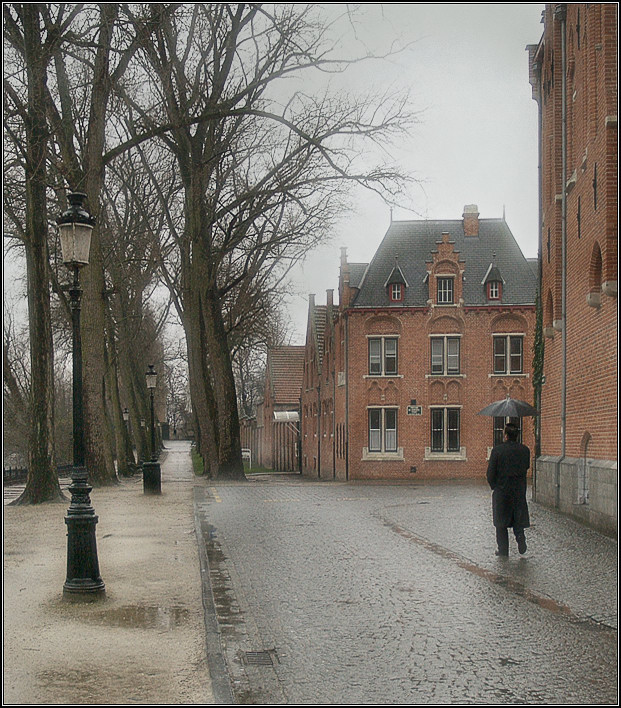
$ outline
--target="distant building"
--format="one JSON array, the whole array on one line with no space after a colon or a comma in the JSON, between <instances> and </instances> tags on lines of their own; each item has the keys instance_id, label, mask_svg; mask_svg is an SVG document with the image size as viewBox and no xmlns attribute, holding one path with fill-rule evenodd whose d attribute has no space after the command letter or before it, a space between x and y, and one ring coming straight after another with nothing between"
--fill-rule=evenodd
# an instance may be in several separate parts
<instances>
[{"instance_id":1,"label":"distant building","mask_svg":"<svg viewBox=\"0 0 621 708\"><path fill-rule=\"evenodd\" d=\"M268 350L266 371L265 394L263 403L260 408L260 414L262 426L261 439L261 448L255 458L262 466L279 471L288 472L296 472L300 470L299 417L305 348L301 346L280 346Z\"/></svg>"},{"instance_id":2,"label":"distant building","mask_svg":"<svg viewBox=\"0 0 621 708\"><path fill-rule=\"evenodd\" d=\"M535 499L616 534L617 500L617 441L618 419L617 339L618 197L617 94L618 3L547 4L543 14L544 30L539 44L527 47L530 58L530 80L539 109L540 133L540 255L545 353L541 408L541 455L537 463Z\"/></svg>"},{"instance_id":3,"label":"distant building","mask_svg":"<svg viewBox=\"0 0 621 708\"><path fill-rule=\"evenodd\" d=\"M326 306L318 306L310 296L302 395L302 473L322 478L349 479L484 478L489 450L500 440L505 420L476 415L489 403L509 396L533 402L531 371L535 321L536 267L525 259L504 219L480 219L476 205L467 205L461 220L392 222L370 264L348 263L344 249L341 258L338 307L329 289ZM522 419L522 438L533 448L533 421Z\"/></svg>"}]
</instances>

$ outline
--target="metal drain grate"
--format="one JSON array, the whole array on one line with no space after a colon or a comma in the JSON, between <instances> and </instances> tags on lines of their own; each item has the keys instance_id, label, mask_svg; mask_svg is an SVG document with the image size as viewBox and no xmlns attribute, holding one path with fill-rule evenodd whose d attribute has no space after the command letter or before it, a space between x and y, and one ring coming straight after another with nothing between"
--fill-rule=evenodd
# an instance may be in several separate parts
<instances>
[{"instance_id":1,"label":"metal drain grate","mask_svg":"<svg viewBox=\"0 0 621 708\"><path fill-rule=\"evenodd\" d=\"M272 652L264 650L262 651L247 651L244 655L244 662L246 665L261 666L273 666L274 662L272 656Z\"/></svg>"}]
</instances>

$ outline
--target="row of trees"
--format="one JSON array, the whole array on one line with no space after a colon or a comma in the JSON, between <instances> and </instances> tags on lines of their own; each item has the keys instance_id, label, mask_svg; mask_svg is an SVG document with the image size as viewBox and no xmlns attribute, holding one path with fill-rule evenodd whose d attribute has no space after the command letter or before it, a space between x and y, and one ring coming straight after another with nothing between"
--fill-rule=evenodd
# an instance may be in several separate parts
<instances>
[{"instance_id":1,"label":"row of trees","mask_svg":"<svg viewBox=\"0 0 621 708\"><path fill-rule=\"evenodd\" d=\"M282 337L280 305L291 266L327 237L347 208L350 186L361 185L392 199L406 182L398 168L370 160L370 149L384 146L408 129L414 118L403 95L350 96L341 88L331 92L317 76L343 72L356 59L343 59L324 16L328 7L293 4L8 4L3 4L5 51L5 212L25 250L28 279L31 375L29 455L30 475L25 500L42 501L60 493L54 475L54 380L53 309L66 313L65 280L51 223L64 207L67 188L88 194L88 209L96 218L89 266L84 269L82 328L87 464L95 484L115 480L115 461L123 460L122 405L129 406L134 431L145 412L144 367L164 356L157 339L172 307L184 330L191 402L198 447L212 476L243 477L240 443L236 379L242 379L258 346ZM169 304L154 308L152 293L165 285Z\"/></svg>"}]
</instances>

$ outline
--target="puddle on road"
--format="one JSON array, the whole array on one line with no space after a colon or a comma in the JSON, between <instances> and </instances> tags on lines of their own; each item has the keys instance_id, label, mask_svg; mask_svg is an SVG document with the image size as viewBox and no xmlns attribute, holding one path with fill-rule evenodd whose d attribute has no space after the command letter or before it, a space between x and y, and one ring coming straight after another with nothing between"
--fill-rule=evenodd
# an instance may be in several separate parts
<instances>
[{"instance_id":1,"label":"puddle on road","mask_svg":"<svg viewBox=\"0 0 621 708\"><path fill-rule=\"evenodd\" d=\"M189 617L189 609L178 607L136 606L123 606L102 611L92 615L93 619L101 624L119 627L154 629L172 629L186 622Z\"/></svg>"}]
</instances>

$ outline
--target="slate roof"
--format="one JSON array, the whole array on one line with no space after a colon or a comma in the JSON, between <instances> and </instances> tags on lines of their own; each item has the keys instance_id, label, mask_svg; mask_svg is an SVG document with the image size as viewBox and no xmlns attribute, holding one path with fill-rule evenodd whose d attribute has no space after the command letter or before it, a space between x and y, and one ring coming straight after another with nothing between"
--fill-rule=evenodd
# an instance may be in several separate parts
<instances>
[{"instance_id":1,"label":"slate roof","mask_svg":"<svg viewBox=\"0 0 621 708\"><path fill-rule=\"evenodd\" d=\"M305 346L281 346L272 348L268 352L268 367L274 405L293 404L297 405L300 399L303 380Z\"/></svg>"},{"instance_id":2,"label":"slate roof","mask_svg":"<svg viewBox=\"0 0 621 708\"><path fill-rule=\"evenodd\" d=\"M482 283L492 263L502 274L503 284L502 305L534 304L537 284L536 275L532 266L524 256L504 219L479 219L479 234L476 238L464 236L463 220L415 221L396 221L391 224L373 259L369 265L359 286L360 290L353 302L352 307L425 307L429 298L427 273L432 263L432 254L437 248L442 239L442 233L447 232L455 250L459 252L459 260L465 262L463 296L465 305L488 305L485 289ZM408 284L402 303L394 303L390 301L385 285L395 266L395 257Z\"/></svg>"},{"instance_id":3,"label":"slate roof","mask_svg":"<svg viewBox=\"0 0 621 708\"><path fill-rule=\"evenodd\" d=\"M349 263L350 281L350 287L357 288L359 287L369 265L368 263Z\"/></svg>"},{"instance_id":4,"label":"slate roof","mask_svg":"<svg viewBox=\"0 0 621 708\"><path fill-rule=\"evenodd\" d=\"M313 314L314 332L318 359L321 366L325 350L325 334L327 314L327 306L315 305Z\"/></svg>"}]
</instances>

